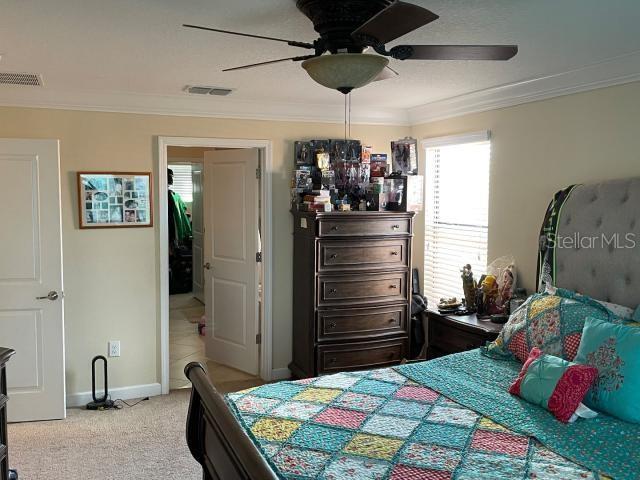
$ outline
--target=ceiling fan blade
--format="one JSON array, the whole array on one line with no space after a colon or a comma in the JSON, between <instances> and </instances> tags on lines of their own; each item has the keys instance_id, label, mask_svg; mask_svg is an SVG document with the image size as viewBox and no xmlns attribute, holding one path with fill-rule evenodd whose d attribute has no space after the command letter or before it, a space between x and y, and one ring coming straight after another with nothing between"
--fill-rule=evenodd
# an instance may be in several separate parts
<instances>
[{"instance_id":1,"label":"ceiling fan blade","mask_svg":"<svg viewBox=\"0 0 640 480\"><path fill-rule=\"evenodd\" d=\"M226 72L247 69L256 67L278 63L288 61L303 61L312 58L316 57L316 55L308 55L304 56L299 56L280 59L268 61L236 67L224 69L221 71Z\"/></svg>"},{"instance_id":2,"label":"ceiling fan blade","mask_svg":"<svg viewBox=\"0 0 640 480\"><path fill-rule=\"evenodd\" d=\"M316 47L311 43L294 41L290 40L277 38L244 33L213 28L189 24L182 24L183 27L202 30L233 35L254 38L274 41L286 43L291 46L299 47L304 48L313 49Z\"/></svg>"},{"instance_id":3,"label":"ceiling fan blade","mask_svg":"<svg viewBox=\"0 0 640 480\"><path fill-rule=\"evenodd\" d=\"M398 0L394 3L374 16L358 28L352 34L354 37L361 38L365 41L373 42L379 45L383 45L412 31L436 20L439 16L428 10L422 7Z\"/></svg>"},{"instance_id":4,"label":"ceiling fan blade","mask_svg":"<svg viewBox=\"0 0 640 480\"><path fill-rule=\"evenodd\" d=\"M496 60L501 61L508 60L515 56L518 52L518 46L513 45L412 45L410 46L399 46L392 48L390 52L392 57L404 60L408 59L417 60Z\"/></svg>"},{"instance_id":5,"label":"ceiling fan blade","mask_svg":"<svg viewBox=\"0 0 640 480\"><path fill-rule=\"evenodd\" d=\"M399 73L393 69L387 66L382 71L373 81L375 82L390 79L399 76Z\"/></svg>"}]
</instances>

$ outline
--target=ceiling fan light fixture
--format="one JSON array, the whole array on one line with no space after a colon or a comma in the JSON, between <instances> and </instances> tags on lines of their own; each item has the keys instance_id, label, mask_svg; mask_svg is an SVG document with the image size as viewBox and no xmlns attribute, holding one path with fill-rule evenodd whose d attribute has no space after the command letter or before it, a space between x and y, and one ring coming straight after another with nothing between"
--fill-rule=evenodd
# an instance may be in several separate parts
<instances>
[{"instance_id":1,"label":"ceiling fan light fixture","mask_svg":"<svg viewBox=\"0 0 640 480\"><path fill-rule=\"evenodd\" d=\"M302 66L315 82L328 88L337 90L347 95L351 90L365 86L376 79L389 63L389 59L376 55L352 53L341 53L335 54L323 55L303 61Z\"/></svg>"}]
</instances>

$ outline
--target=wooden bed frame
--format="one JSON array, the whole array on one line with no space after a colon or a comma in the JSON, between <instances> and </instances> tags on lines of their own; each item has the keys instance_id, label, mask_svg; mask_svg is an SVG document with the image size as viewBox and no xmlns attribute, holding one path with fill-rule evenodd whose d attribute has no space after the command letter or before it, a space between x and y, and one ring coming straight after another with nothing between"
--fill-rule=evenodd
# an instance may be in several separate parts
<instances>
[{"instance_id":1,"label":"wooden bed frame","mask_svg":"<svg viewBox=\"0 0 640 480\"><path fill-rule=\"evenodd\" d=\"M193 383L186 428L187 442L192 455L203 467L203 480L269 480L278 478L231 412L222 396L212 384L203 365L194 361L185 367L185 376Z\"/></svg>"}]
</instances>

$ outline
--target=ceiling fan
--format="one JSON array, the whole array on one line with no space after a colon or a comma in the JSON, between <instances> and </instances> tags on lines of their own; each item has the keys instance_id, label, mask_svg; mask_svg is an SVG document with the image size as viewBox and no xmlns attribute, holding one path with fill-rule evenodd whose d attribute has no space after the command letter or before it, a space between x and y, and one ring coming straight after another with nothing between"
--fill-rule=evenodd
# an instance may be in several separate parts
<instances>
[{"instance_id":1,"label":"ceiling fan","mask_svg":"<svg viewBox=\"0 0 640 480\"><path fill-rule=\"evenodd\" d=\"M285 43L291 46L311 50L313 53L230 68L222 71L231 71L251 68L288 61L300 62L310 76L318 83L346 94L373 81L390 78L398 73L388 67L389 59L403 60L508 60L518 53L517 45L397 45L387 50L387 44L413 31L438 19L438 15L420 6L397 0L296 0L296 7L312 21L315 30L321 37L310 43L238 32L184 23L184 27ZM378 54L362 53L371 49Z\"/></svg>"}]
</instances>

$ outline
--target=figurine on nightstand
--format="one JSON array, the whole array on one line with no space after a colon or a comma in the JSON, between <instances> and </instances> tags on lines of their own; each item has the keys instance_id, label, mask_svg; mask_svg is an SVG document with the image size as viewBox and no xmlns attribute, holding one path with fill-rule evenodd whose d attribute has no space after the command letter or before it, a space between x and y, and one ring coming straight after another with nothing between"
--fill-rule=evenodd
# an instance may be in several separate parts
<instances>
[{"instance_id":1,"label":"figurine on nightstand","mask_svg":"<svg viewBox=\"0 0 640 480\"><path fill-rule=\"evenodd\" d=\"M463 290L465 299L465 303L467 310L471 312L475 311L476 301L476 293L477 285L474 279L471 265L469 263L463 267L461 276L463 285Z\"/></svg>"}]
</instances>

